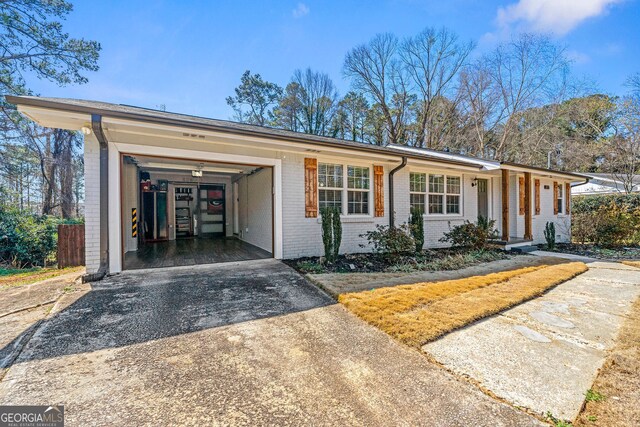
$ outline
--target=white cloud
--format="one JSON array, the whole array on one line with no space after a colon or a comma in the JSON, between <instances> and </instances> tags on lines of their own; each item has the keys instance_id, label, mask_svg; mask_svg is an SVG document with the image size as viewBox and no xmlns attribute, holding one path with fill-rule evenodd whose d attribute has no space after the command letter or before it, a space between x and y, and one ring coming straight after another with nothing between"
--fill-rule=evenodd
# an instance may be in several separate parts
<instances>
[{"instance_id":1,"label":"white cloud","mask_svg":"<svg viewBox=\"0 0 640 427\"><path fill-rule=\"evenodd\" d=\"M310 10L308 6L306 4L302 3L298 3L295 9L293 9L292 14L295 19L300 18L309 14Z\"/></svg>"},{"instance_id":2,"label":"white cloud","mask_svg":"<svg viewBox=\"0 0 640 427\"><path fill-rule=\"evenodd\" d=\"M518 2L498 9L497 14L497 23L504 30L508 29L513 26L520 26L529 31L552 33L559 35L563 35L569 32L586 19L598 16L607 13L611 5L621 2L623 0L519 0Z\"/></svg>"}]
</instances>

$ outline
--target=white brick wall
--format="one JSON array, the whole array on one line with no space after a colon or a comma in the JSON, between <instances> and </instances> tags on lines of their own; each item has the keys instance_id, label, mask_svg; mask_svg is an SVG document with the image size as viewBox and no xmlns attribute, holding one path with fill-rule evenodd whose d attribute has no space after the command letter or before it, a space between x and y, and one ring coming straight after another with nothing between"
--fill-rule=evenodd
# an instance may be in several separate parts
<instances>
[{"instance_id":1,"label":"white brick wall","mask_svg":"<svg viewBox=\"0 0 640 427\"><path fill-rule=\"evenodd\" d=\"M307 256L316 256L324 254L321 233L321 225L316 218L305 218L304 169L304 158L309 156L287 154L287 158L283 160L283 258L295 258ZM367 231L375 229L376 224L388 225L388 169L385 165L384 199L385 203L385 215L381 217L374 217L359 219L345 217L343 221L343 232L340 253L348 253L367 252L369 248L360 248L360 244L367 244L366 239L359 236ZM330 159L325 162L343 162L340 160ZM343 163L348 163L349 159L345 159ZM371 162L370 167L378 163ZM374 171L371 169L371 178ZM373 198L369 202L373 204ZM324 160L319 158L320 163Z\"/></svg>"},{"instance_id":2,"label":"white brick wall","mask_svg":"<svg viewBox=\"0 0 640 427\"><path fill-rule=\"evenodd\" d=\"M425 247L431 248L446 247L450 244L439 241L445 233L455 226L463 224L467 220L473 222L477 221L477 187L472 187L472 180L479 175L462 174L462 211L460 215L445 215L441 216L433 215L426 215L424 227L425 229Z\"/></svg>"},{"instance_id":3,"label":"white brick wall","mask_svg":"<svg viewBox=\"0 0 640 427\"><path fill-rule=\"evenodd\" d=\"M544 229L547 222L555 222L556 238L558 242L566 242L570 241L570 226L571 216L563 214L554 215L554 205L555 201L553 195L553 179L549 178L535 177L531 179L540 179L540 202L541 208L540 215L535 215L535 207L532 208L533 215L532 220L532 233L535 244L545 243L544 233ZM566 182L557 180L558 184L564 186ZM532 195L532 203L535 203L534 198ZM546 184L549 188L547 189L543 188ZM535 191L532 184L532 192Z\"/></svg>"},{"instance_id":4,"label":"white brick wall","mask_svg":"<svg viewBox=\"0 0 640 427\"><path fill-rule=\"evenodd\" d=\"M305 256L317 256L323 253L321 226L317 218L305 218L304 195L304 158L313 155L278 152L261 147L252 151L251 155L282 159L282 192L283 258L295 258ZM96 272L99 266L99 219L100 213L99 190L99 145L93 134L85 137L85 150L86 252L87 272ZM384 192L385 216L377 218L372 216L365 218L344 217L341 253L353 253L369 251L368 247L363 248L359 245L367 243L360 235L375 228L376 224L389 225L389 171L399 163L357 161L350 157L338 158L324 158L320 156L317 160L345 164L353 162L371 167L376 164L384 165ZM426 215L425 220L425 247L441 247L447 245L438 241L445 232L466 220L475 221L477 217L477 188L471 186L473 178L483 175L464 173L462 177L462 215L437 217ZM541 201L542 213L533 219L533 233L536 244L544 242L543 231L547 221L555 221L560 241L568 239L569 216L553 216L553 180L541 178ZM396 223L400 224L408 221L410 215L409 194L409 174L413 169L410 165L395 174L395 197ZM499 176L484 175L490 179L490 216L495 219L497 228L501 227L501 188ZM515 229L509 234L522 237L524 230L524 217L517 214L517 179L514 175L510 186L511 215L515 214L515 220L510 221ZM209 145L208 150L247 155L246 151L236 146L219 146ZM423 172L443 172L428 168L414 169ZM185 142L185 150L193 143ZM544 190L544 185L550 185L550 190ZM373 195L369 200L373 206ZM166 142L159 141L158 146ZM194 145L194 149L203 147Z\"/></svg>"},{"instance_id":5,"label":"white brick wall","mask_svg":"<svg viewBox=\"0 0 640 427\"><path fill-rule=\"evenodd\" d=\"M553 185L554 181L565 188L565 181L538 176L532 174L531 193L532 231L534 244L538 244L545 243L544 230L547 222L554 222L556 230L556 238L558 242L566 242L570 241L570 226L571 216L563 214L554 215L554 206L555 202L554 198ZM523 238L524 234L524 228L525 216L519 214L519 191L518 184L520 176L524 176L524 174L511 176L512 187L510 188L511 194L510 203L511 221L515 220L515 227L511 224L512 232L517 226L517 231L511 233L511 237ZM540 179L540 215L535 215L535 179ZM545 186L550 187L545 190Z\"/></svg>"},{"instance_id":6,"label":"white brick wall","mask_svg":"<svg viewBox=\"0 0 640 427\"><path fill-rule=\"evenodd\" d=\"M100 257L99 239L100 231L100 209L99 144L93 134L85 136L84 153L85 183L85 257L87 273L96 273L99 267Z\"/></svg>"},{"instance_id":7,"label":"white brick wall","mask_svg":"<svg viewBox=\"0 0 640 427\"><path fill-rule=\"evenodd\" d=\"M491 208L490 217L495 220L495 227L498 231L498 236L502 236L502 191L501 180L500 176L496 176L490 179L491 186L490 189L490 202Z\"/></svg>"}]
</instances>

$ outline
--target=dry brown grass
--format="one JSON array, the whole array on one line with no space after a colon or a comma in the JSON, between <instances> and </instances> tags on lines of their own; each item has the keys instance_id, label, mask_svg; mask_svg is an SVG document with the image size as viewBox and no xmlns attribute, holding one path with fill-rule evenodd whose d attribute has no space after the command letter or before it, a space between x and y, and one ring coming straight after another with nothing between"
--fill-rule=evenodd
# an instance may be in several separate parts
<instances>
[{"instance_id":1,"label":"dry brown grass","mask_svg":"<svg viewBox=\"0 0 640 427\"><path fill-rule=\"evenodd\" d=\"M61 269L58 269L54 267L50 268L44 268L25 271L15 270L15 272L10 271L4 275L0 275L0 290L12 287L26 285L53 278L66 274L74 272L80 272L86 267L80 266L82 267L69 267Z\"/></svg>"},{"instance_id":2,"label":"dry brown grass","mask_svg":"<svg viewBox=\"0 0 640 427\"><path fill-rule=\"evenodd\" d=\"M640 426L640 299L638 299L633 306L630 314L623 325L618 336L616 344L609 354L594 383L592 389L603 395L605 399L599 402L593 401L588 401L576 421L575 426L605 426L609 427L626 426Z\"/></svg>"},{"instance_id":3,"label":"dry brown grass","mask_svg":"<svg viewBox=\"0 0 640 427\"><path fill-rule=\"evenodd\" d=\"M538 266L456 280L381 288L375 290L339 295L339 301L359 317L409 345L419 346L448 332L482 318L496 313L539 295L550 288L588 270L584 263L568 263L552 266Z\"/></svg>"},{"instance_id":4,"label":"dry brown grass","mask_svg":"<svg viewBox=\"0 0 640 427\"><path fill-rule=\"evenodd\" d=\"M626 265L638 268L640 268L640 261L621 261L621 263Z\"/></svg>"}]
</instances>

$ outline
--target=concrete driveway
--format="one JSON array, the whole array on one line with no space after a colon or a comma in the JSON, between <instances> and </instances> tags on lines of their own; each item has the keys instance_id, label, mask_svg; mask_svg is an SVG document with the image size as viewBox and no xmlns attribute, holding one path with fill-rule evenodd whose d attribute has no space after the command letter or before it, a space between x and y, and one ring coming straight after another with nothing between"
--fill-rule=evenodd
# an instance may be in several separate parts
<instances>
[{"instance_id":1,"label":"concrete driveway","mask_svg":"<svg viewBox=\"0 0 640 427\"><path fill-rule=\"evenodd\" d=\"M591 262L587 272L558 286L541 297L455 332L424 346L423 350L452 371L471 378L498 396L514 404L541 414L548 412L559 418L573 420L579 412L585 397L606 357L606 351L613 346L616 335L632 305L640 293L640 270L622 264L605 262Z\"/></svg>"},{"instance_id":2,"label":"concrete driveway","mask_svg":"<svg viewBox=\"0 0 640 427\"><path fill-rule=\"evenodd\" d=\"M0 404L64 404L68 425L359 425L518 426L541 425L537 420L480 392L475 386L460 380L426 360L420 353L400 345L380 331L361 322L282 263L271 259L230 265L203 266L126 273L95 284L93 291L42 323L0 384Z\"/></svg>"}]
</instances>

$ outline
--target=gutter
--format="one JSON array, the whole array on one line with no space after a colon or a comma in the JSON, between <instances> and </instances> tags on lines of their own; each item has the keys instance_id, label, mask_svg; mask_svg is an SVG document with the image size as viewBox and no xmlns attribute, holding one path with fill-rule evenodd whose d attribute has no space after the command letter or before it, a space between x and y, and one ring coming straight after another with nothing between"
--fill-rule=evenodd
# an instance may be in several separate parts
<instances>
[{"instance_id":1,"label":"gutter","mask_svg":"<svg viewBox=\"0 0 640 427\"><path fill-rule=\"evenodd\" d=\"M402 155L402 160L401 164L389 172L389 224L390 228L395 227L394 192L394 174L405 167L407 163L407 157Z\"/></svg>"},{"instance_id":2,"label":"gutter","mask_svg":"<svg viewBox=\"0 0 640 427\"><path fill-rule=\"evenodd\" d=\"M108 142L104 134L102 124L102 116L97 114L92 114L91 119L91 123L92 129L99 143L100 185L100 217L99 221L100 229L99 239L100 261L99 268L96 273L87 274L83 276L82 281L87 282L102 280L109 271L109 255L108 232L109 227L108 220L109 205L108 190L109 177L108 172L109 161L108 160Z\"/></svg>"}]
</instances>

